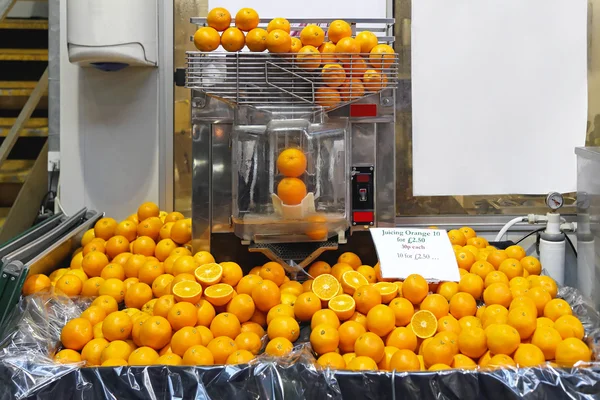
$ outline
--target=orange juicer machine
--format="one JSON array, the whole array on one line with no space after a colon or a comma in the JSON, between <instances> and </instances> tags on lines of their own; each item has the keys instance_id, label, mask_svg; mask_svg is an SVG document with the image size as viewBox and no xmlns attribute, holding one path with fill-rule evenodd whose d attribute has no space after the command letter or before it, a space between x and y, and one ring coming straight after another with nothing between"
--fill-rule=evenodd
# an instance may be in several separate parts
<instances>
[{"instance_id":1,"label":"orange juicer machine","mask_svg":"<svg viewBox=\"0 0 600 400\"><path fill-rule=\"evenodd\" d=\"M367 69L377 78L363 80L362 85L344 84L345 79L322 72L323 64L316 67L313 59L301 58L296 54L282 54L246 52L194 52L187 52L186 87L191 89L192 146L193 162L192 196L193 244L195 250L209 250L220 260L242 260L251 253L261 253L289 269L294 266L304 267L326 250L335 250L357 232L366 231L371 227L391 227L395 225L395 112L398 66L398 55L390 54L378 58L365 54L330 54L336 59L322 59L343 66L347 80L362 79ZM287 205L279 196L278 185L285 178L277 168L277 160L282 151L291 148L300 149L306 158L306 169L291 188L295 194L301 193L302 200ZM393 19L347 19L355 32L369 30L379 35L379 43L393 43ZM308 23L319 24L324 28L334 19L290 19L293 37ZM191 22L199 26L207 24L205 18L192 18ZM270 19L261 19L262 28Z\"/></svg>"}]
</instances>

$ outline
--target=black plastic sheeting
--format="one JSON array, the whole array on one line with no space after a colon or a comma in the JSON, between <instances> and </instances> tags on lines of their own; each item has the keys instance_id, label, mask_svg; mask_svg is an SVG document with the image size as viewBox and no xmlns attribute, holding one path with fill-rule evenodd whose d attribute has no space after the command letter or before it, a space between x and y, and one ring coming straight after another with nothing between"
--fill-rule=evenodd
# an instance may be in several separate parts
<instances>
[{"instance_id":1,"label":"black plastic sheeting","mask_svg":"<svg viewBox=\"0 0 600 400\"><path fill-rule=\"evenodd\" d=\"M301 361L294 364L274 362L261 362L250 366L180 367L151 367L47 368L40 366L31 369L33 374L52 375L52 382L37 388L23 391L18 398L53 399L219 399L227 400L262 399L481 399L594 399L600 397L600 369L582 368L570 371L547 368L535 368L524 370L500 370L488 372L456 371L397 373L361 373L341 371L323 371ZM7 369L3 367L1 384L3 388L14 387ZM5 399L15 398L13 393L4 391L0 398Z\"/></svg>"},{"instance_id":2,"label":"black plastic sheeting","mask_svg":"<svg viewBox=\"0 0 600 400\"><path fill-rule=\"evenodd\" d=\"M99 367L87 368L80 365L58 365L53 363L49 356L55 353L59 345L60 331L68 319L78 315L90 303L88 299L71 300L45 294L26 297L20 303L14 314L13 329L5 335L0 347L0 400L17 399L222 399L230 400L257 399L536 399L600 399L600 363L596 362L584 367L569 369L559 369L548 366L537 368L470 371L452 370L447 371L398 373L335 371L323 369L316 364L309 345L299 344L293 353L284 358L260 356L249 365L202 367ZM597 348L600 343L600 315L572 289L561 288L559 295L572 305L574 312L583 322L588 342L597 356Z\"/></svg>"}]
</instances>

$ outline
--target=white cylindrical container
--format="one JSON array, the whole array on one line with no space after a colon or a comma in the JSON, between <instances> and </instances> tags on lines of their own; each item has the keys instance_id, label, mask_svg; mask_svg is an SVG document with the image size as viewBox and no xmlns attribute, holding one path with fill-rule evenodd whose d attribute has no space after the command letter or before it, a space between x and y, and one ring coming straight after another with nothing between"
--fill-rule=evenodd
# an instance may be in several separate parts
<instances>
[{"instance_id":1,"label":"white cylindrical container","mask_svg":"<svg viewBox=\"0 0 600 400\"><path fill-rule=\"evenodd\" d=\"M550 277L554 279L558 285L563 285L565 278L565 254L566 242L564 238L560 241L553 241L542 238L540 240L539 252L540 250L540 260L542 267Z\"/></svg>"}]
</instances>

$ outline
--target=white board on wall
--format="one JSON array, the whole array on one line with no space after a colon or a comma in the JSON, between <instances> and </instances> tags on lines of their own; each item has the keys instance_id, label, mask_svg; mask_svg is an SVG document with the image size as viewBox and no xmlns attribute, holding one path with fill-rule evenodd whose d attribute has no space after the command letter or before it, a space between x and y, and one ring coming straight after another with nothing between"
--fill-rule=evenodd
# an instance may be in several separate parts
<instances>
[{"instance_id":1,"label":"white board on wall","mask_svg":"<svg viewBox=\"0 0 600 400\"><path fill-rule=\"evenodd\" d=\"M576 159L573 147L584 145L587 115L587 0L420 0L412 3L413 190L415 195L454 195L522 193L537 194L553 191L569 192L576 190Z\"/></svg>"},{"instance_id":2,"label":"white board on wall","mask_svg":"<svg viewBox=\"0 0 600 400\"><path fill-rule=\"evenodd\" d=\"M288 1L275 2L268 0L255 0L251 2L240 0L208 0L209 10L215 7L222 7L227 8L234 18L238 10L246 7L250 7L256 10L261 18L274 18L278 17L291 18L377 18L387 18L387 0L376 0L368 2L356 2L344 0L308 0L301 3Z\"/></svg>"}]
</instances>

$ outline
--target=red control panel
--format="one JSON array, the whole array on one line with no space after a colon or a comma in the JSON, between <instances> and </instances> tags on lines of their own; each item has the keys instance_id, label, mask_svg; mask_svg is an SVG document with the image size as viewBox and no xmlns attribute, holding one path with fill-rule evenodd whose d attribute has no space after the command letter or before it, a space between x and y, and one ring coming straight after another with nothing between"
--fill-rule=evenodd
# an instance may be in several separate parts
<instances>
[{"instance_id":1,"label":"red control panel","mask_svg":"<svg viewBox=\"0 0 600 400\"><path fill-rule=\"evenodd\" d=\"M374 168L371 166L354 166L352 169L351 186L352 202L352 225L374 225L375 220L374 211Z\"/></svg>"}]
</instances>

